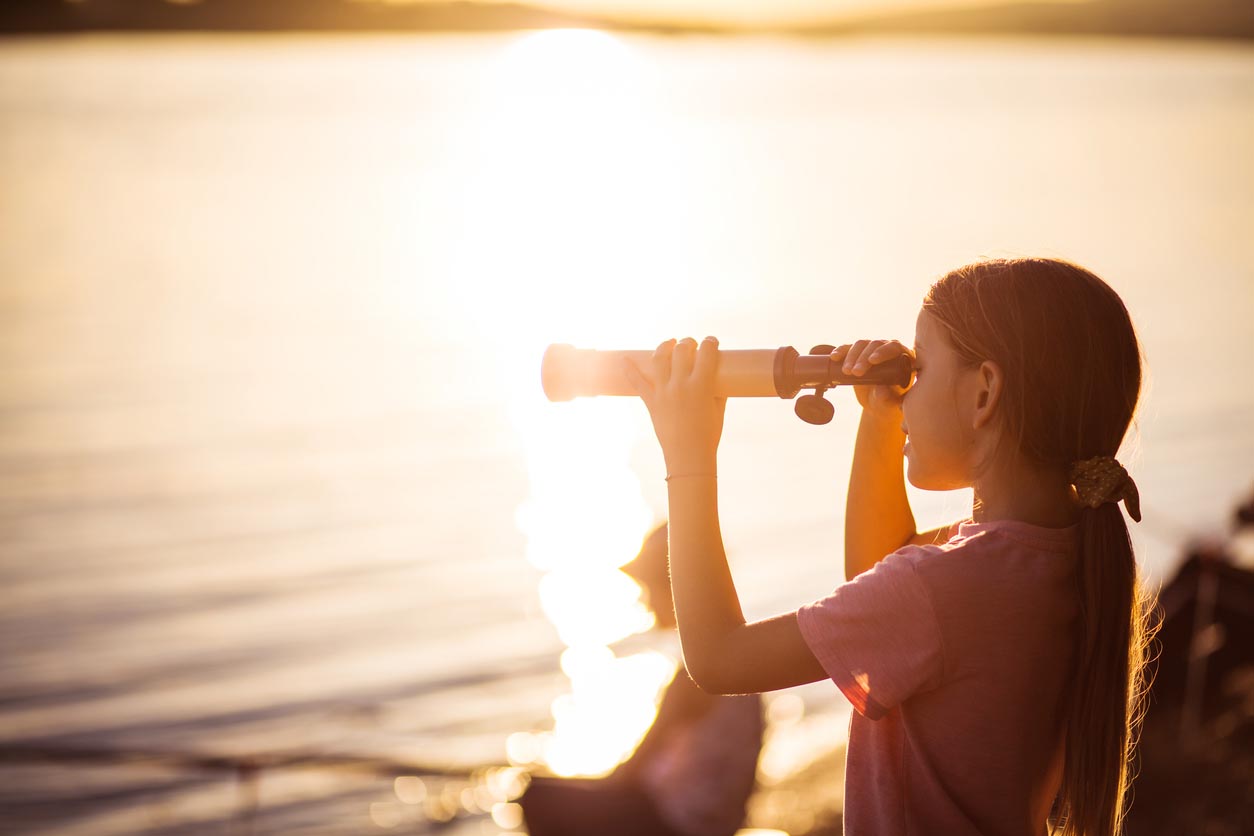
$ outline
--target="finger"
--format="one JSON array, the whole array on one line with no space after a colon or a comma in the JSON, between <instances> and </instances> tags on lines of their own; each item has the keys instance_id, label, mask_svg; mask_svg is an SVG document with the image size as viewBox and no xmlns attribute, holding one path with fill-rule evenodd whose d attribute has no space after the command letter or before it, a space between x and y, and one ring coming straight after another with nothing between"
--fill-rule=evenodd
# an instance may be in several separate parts
<instances>
[{"instance_id":1,"label":"finger","mask_svg":"<svg viewBox=\"0 0 1254 836\"><path fill-rule=\"evenodd\" d=\"M867 353L865 360L871 365L890 361L902 356L909 357L913 362L914 352L903 344L896 340L882 341L880 345ZM905 386L890 384L895 396L899 397L910 388L913 381L914 373L912 368L909 379Z\"/></svg>"},{"instance_id":2,"label":"finger","mask_svg":"<svg viewBox=\"0 0 1254 836\"><path fill-rule=\"evenodd\" d=\"M865 345L857 358L852 360L846 359L846 365L851 365L851 373L857 375L864 373L872 365L892 359L908 351L898 340L869 340Z\"/></svg>"},{"instance_id":3,"label":"finger","mask_svg":"<svg viewBox=\"0 0 1254 836\"><path fill-rule=\"evenodd\" d=\"M841 362L848 353L851 347L850 344L845 344L835 348L830 355L833 362Z\"/></svg>"},{"instance_id":4,"label":"finger","mask_svg":"<svg viewBox=\"0 0 1254 836\"><path fill-rule=\"evenodd\" d=\"M653 383L655 388L664 386L669 382L671 375L673 349L676 341L672 338L658 345L652 357Z\"/></svg>"},{"instance_id":5,"label":"finger","mask_svg":"<svg viewBox=\"0 0 1254 836\"><path fill-rule=\"evenodd\" d=\"M653 385L630 357L624 356L623 361L624 374L630 384L647 405L651 402L653 394Z\"/></svg>"},{"instance_id":6,"label":"finger","mask_svg":"<svg viewBox=\"0 0 1254 836\"><path fill-rule=\"evenodd\" d=\"M704 384L712 383L717 369L719 359L718 348L718 340L712 336L707 336L698 348L692 376L694 380Z\"/></svg>"},{"instance_id":7,"label":"finger","mask_svg":"<svg viewBox=\"0 0 1254 836\"><path fill-rule=\"evenodd\" d=\"M900 342L896 340L883 341L883 342L869 351L866 358L868 362L873 363L884 362L893 359L904 354L912 357L912 352Z\"/></svg>"},{"instance_id":8,"label":"finger","mask_svg":"<svg viewBox=\"0 0 1254 836\"><path fill-rule=\"evenodd\" d=\"M672 360L672 380L687 381L691 375L695 362L695 357L697 345L696 340L690 337L685 337L678 342L675 347Z\"/></svg>"},{"instance_id":9,"label":"finger","mask_svg":"<svg viewBox=\"0 0 1254 836\"><path fill-rule=\"evenodd\" d=\"M852 374L856 365L861 358L862 353L870 342L866 340L857 340L850 348L843 361L842 370L845 374Z\"/></svg>"}]
</instances>

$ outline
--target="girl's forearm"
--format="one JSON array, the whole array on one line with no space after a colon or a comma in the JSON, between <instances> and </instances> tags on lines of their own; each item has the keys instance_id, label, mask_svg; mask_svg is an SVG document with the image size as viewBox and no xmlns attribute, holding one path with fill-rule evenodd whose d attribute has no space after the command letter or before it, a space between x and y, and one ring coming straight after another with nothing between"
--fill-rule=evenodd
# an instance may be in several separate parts
<instances>
[{"instance_id":1,"label":"girl's forearm","mask_svg":"<svg viewBox=\"0 0 1254 836\"><path fill-rule=\"evenodd\" d=\"M708 681L705 674L719 658L721 645L734 630L744 625L745 621L727 562L719 525L717 499L717 480L711 475L686 476L675 474L669 484L669 513L668 517L671 582L685 665L698 685ZM712 462L710 466L685 472L711 474L714 470Z\"/></svg>"},{"instance_id":2,"label":"girl's forearm","mask_svg":"<svg viewBox=\"0 0 1254 836\"><path fill-rule=\"evenodd\" d=\"M845 565L846 579L851 580L906 543L915 533L915 522L905 490L902 450L906 437L900 428L900 420L864 411L858 429L847 497L845 528Z\"/></svg>"}]
</instances>

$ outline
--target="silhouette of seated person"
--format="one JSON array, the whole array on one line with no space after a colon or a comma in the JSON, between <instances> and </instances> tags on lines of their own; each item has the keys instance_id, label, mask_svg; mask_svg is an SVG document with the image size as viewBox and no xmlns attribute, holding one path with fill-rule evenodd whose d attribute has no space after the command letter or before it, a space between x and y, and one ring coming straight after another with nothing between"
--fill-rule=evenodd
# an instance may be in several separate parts
<instances>
[{"instance_id":1,"label":"silhouette of seated person","mask_svg":"<svg viewBox=\"0 0 1254 836\"><path fill-rule=\"evenodd\" d=\"M762 707L759 695L717 696L700 691L681 665L665 689L655 721L631 757L604 779L574 779L535 777L520 800L529 836L731 836L741 827L754 785L763 732ZM667 561L667 527L665 522L646 538L638 555L621 569L642 586L659 630L676 628Z\"/></svg>"}]
</instances>

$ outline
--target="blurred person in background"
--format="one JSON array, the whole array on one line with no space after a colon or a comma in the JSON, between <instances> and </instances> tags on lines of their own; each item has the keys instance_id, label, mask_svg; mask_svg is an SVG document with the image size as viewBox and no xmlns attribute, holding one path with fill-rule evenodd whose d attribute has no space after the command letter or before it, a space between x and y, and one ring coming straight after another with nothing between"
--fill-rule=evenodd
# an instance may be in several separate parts
<instances>
[{"instance_id":1,"label":"blurred person in background","mask_svg":"<svg viewBox=\"0 0 1254 836\"><path fill-rule=\"evenodd\" d=\"M732 836L745 820L747 802L753 790L763 733L762 707L759 695L721 696L708 694L696 687L681 664L665 690L655 721L631 757L604 779L573 779L534 777L520 801L529 833L537 836ZM647 536L638 555L621 569L641 585L660 631L676 628L668 568L667 523L663 523Z\"/></svg>"}]
</instances>

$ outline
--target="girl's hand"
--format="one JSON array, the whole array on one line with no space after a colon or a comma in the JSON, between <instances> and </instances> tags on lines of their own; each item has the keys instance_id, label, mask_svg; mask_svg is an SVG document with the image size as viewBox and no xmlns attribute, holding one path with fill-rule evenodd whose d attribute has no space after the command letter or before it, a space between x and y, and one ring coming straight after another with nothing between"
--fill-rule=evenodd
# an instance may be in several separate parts
<instances>
[{"instance_id":1,"label":"girl's hand","mask_svg":"<svg viewBox=\"0 0 1254 836\"><path fill-rule=\"evenodd\" d=\"M913 352L896 340L860 340L851 345L847 344L838 347L830 354L833 361L842 362L842 369L846 374L861 375L871 366L904 355L914 358ZM854 391L858 401L865 411L876 415L900 420L903 397L908 388L894 385L854 385Z\"/></svg>"},{"instance_id":2,"label":"girl's hand","mask_svg":"<svg viewBox=\"0 0 1254 836\"><path fill-rule=\"evenodd\" d=\"M713 396L713 383L718 363L718 340L707 336L698 349L695 339L689 337L677 342L674 338L661 343L654 352L649 369L639 369L630 358L625 358L625 373L648 408L656 435L662 447L668 474L713 470L724 421L726 399Z\"/></svg>"}]
</instances>

